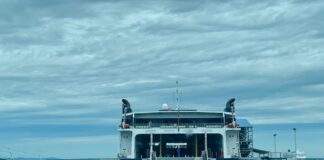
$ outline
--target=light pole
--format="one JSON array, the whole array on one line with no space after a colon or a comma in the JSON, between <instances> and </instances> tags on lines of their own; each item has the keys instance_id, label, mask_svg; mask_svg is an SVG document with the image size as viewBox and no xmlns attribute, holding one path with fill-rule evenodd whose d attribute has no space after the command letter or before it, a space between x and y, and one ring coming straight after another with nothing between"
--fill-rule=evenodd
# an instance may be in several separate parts
<instances>
[{"instance_id":1,"label":"light pole","mask_svg":"<svg viewBox=\"0 0 324 160\"><path fill-rule=\"evenodd\" d=\"M277 134L275 134L277 133L273 134L274 140L274 152L276 152L276 138Z\"/></svg>"},{"instance_id":2,"label":"light pole","mask_svg":"<svg viewBox=\"0 0 324 160\"><path fill-rule=\"evenodd\" d=\"M296 135L297 129L295 128L293 128L294 134L294 138L295 152L296 157L297 155L297 148Z\"/></svg>"}]
</instances>

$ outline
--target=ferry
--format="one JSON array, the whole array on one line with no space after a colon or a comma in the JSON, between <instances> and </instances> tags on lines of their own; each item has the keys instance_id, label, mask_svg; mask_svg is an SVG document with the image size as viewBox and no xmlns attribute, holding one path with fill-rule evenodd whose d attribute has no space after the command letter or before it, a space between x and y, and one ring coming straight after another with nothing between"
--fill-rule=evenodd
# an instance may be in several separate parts
<instances>
[{"instance_id":1,"label":"ferry","mask_svg":"<svg viewBox=\"0 0 324 160\"><path fill-rule=\"evenodd\" d=\"M251 124L245 119L237 119L235 115L235 105L234 107L235 98L231 98L226 103L223 111L201 111L193 109L181 109L178 107L174 109L164 104L161 110L148 112L133 112L130 104L128 100L122 98L122 114L121 123L119 126L120 144L118 156L119 159L148 159L152 160L159 159L204 159L202 160L220 159L247 158L252 156L253 144L253 129Z\"/></svg>"}]
</instances>

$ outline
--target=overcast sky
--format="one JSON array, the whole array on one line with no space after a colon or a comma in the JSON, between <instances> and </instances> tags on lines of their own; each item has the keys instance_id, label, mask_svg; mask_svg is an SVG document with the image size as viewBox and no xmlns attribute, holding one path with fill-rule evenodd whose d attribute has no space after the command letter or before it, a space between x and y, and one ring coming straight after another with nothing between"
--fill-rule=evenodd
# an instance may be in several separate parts
<instances>
[{"instance_id":1,"label":"overcast sky","mask_svg":"<svg viewBox=\"0 0 324 160\"><path fill-rule=\"evenodd\" d=\"M300 0L292 1L284 0L262 1L257 0L245 1L202 0L150 1L58 0L0 0L0 157L9 157L9 152L13 152L15 157L34 157L40 155L44 157L74 158L81 157L115 157L118 149L118 137L117 126L120 121L121 99L128 98L134 111L148 111L160 109L163 103L175 106L175 83L178 79L181 92L181 107L221 111L229 98L235 97L238 116L248 119L254 126L254 147L269 150L273 149L272 133L278 133L278 150L283 151L293 148L293 126L298 128L298 148L306 152L308 157L324 157L323 139L324 131L324 44L324 2L319 0L304 1Z\"/></svg>"}]
</instances>

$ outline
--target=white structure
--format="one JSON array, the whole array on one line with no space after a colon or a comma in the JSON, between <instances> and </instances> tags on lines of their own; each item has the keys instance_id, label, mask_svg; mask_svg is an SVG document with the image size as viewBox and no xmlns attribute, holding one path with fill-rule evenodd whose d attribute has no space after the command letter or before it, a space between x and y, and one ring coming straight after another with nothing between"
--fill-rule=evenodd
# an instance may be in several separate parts
<instances>
[{"instance_id":1,"label":"white structure","mask_svg":"<svg viewBox=\"0 0 324 160\"><path fill-rule=\"evenodd\" d=\"M123 119L119 129L120 135L120 143L119 158L136 159L143 159L155 157L201 157L206 156L209 158L236 158L241 157L240 148L240 131L241 129L236 122L234 110L233 99L232 106L227 106L224 112L214 112L191 110L173 110L166 108L163 110L152 112L126 112L127 108L131 111L129 103L123 104ZM228 107L233 107L230 113Z\"/></svg>"}]
</instances>

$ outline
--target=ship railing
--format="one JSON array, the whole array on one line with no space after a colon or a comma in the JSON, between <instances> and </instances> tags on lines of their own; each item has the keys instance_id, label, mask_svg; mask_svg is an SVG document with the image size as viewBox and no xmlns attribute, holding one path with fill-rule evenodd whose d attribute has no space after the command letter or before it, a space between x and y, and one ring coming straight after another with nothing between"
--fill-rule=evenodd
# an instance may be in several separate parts
<instances>
[{"instance_id":1,"label":"ship railing","mask_svg":"<svg viewBox=\"0 0 324 160\"><path fill-rule=\"evenodd\" d=\"M287 154L283 152L269 152L269 157L272 158L287 158Z\"/></svg>"},{"instance_id":2,"label":"ship railing","mask_svg":"<svg viewBox=\"0 0 324 160\"><path fill-rule=\"evenodd\" d=\"M199 127L214 128L222 128L224 126L223 123L180 123L179 125L176 123L135 123L134 127L137 128L144 128L142 129L149 128L195 128Z\"/></svg>"}]
</instances>

